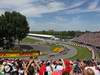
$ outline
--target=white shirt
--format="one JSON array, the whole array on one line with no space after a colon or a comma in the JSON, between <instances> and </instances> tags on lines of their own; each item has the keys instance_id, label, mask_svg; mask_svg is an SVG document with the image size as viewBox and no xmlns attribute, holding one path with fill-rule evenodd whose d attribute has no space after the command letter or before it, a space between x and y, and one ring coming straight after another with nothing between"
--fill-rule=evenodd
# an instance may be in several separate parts
<instances>
[{"instance_id":1,"label":"white shirt","mask_svg":"<svg viewBox=\"0 0 100 75\"><path fill-rule=\"evenodd\" d=\"M53 69L54 72L55 70L55 66L56 65L52 64L51 65Z\"/></svg>"},{"instance_id":2,"label":"white shirt","mask_svg":"<svg viewBox=\"0 0 100 75\"><path fill-rule=\"evenodd\" d=\"M63 66L59 65L57 65L55 69L56 71L60 71L63 70Z\"/></svg>"},{"instance_id":3,"label":"white shirt","mask_svg":"<svg viewBox=\"0 0 100 75\"><path fill-rule=\"evenodd\" d=\"M50 66L46 66L46 70L48 73L48 75L51 75L52 71Z\"/></svg>"},{"instance_id":4,"label":"white shirt","mask_svg":"<svg viewBox=\"0 0 100 75\"><path fill-rule=\"evenodd\" d=\"M46 71L50 72L51 71L52 71L50 66L46 66Z\"/></svg>"}]
</instances>

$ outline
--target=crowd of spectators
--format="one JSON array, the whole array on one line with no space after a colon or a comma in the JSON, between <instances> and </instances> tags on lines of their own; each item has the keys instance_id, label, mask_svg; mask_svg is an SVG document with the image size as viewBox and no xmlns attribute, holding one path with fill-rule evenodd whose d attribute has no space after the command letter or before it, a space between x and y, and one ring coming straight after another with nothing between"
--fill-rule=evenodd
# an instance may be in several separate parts
<instances>
[{"instance_id":1,"label":"crowd of spectators","mask_svg":"<svg viewBox=\"0 0 100 75\"><path fill-rule=\"evenodd\" d=\"M93 32L89 33L86 33L82 35L75 39L74 40L74 41L86 44L98 47L100 47L100 41L99 43L100 39L100 32L96 32L92 33Z\"/></svg>"},{"instance_id":2,"label":"crowd of spectators","mask_svg":"<svg viewBox=\"0 0 100 75\"><path fill-rule=\"evenodd\" d=\"M100 75L100 63L93 59L89 60L77 60L79 59L72 61L73 60L63 59L53 59L45 60L41 60L37 58L33 58L31 57L28 59L16 59L10 60L12 59L1 60L0 63L1 64L0 67L0 71L2 74L3 75Z\"/></svg>"}]
</instances>

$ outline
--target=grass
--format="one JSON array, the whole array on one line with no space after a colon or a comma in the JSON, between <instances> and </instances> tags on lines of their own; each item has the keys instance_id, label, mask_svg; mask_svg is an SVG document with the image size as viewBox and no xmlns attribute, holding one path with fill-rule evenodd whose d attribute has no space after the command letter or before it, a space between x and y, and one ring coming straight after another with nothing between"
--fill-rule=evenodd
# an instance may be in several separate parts
<instances>
[{"instance_id":1,"label":"grass","mask_svg":"<svg viewBox=\"0 0 100 75\"><path fill-rule=\"evenodd\" d=\"M73 46L75 49L76 47L77 53L78 54L70 58L71 59L73 60L78 59L91 59L92 58L92 54L88 49L88 48L81 47Z\"/></svg>"},{"instance_id":2,"label":"grass","mask_svg":"<svg viewBox=\"0 0 100 75\"><path fill-rule=\"evenodd\" d=\"M100 60L100 51L96 51L95 53L97 61L98 60Z\"/></svg>"},{"instance_id":3,"label":"grass","mask_svg":"<svg viewBox=\"0 0 100 75\"><path fill-rule=\"evenodd\" d=\"M41 42L38 40L34 39L27 37L23 39L22 42L23 43L33 44L37 42Z\"/></svg>"}]
</instances>

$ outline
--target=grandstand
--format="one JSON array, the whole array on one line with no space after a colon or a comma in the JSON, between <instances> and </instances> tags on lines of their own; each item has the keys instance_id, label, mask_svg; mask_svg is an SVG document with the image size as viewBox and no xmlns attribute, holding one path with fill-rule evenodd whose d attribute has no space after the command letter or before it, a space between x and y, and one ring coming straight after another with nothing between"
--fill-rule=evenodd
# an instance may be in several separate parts
<instances>
[{"instance_id":1,"label":"grandstand","mask_svg":"<svg viewBox=\"0 0 100 75\"><path fill-rule=\"evenodd\" d=\"M84 45L91 46L93 49L94 55L97 61L100 61L100 32L88 32L90 33L86 33L82 35L77 38L74 38L73 41L77 43L84 44Z\"/></svg>"},{"instance_id":2,"label":"grandstand","mask_svg":"<svg viewBox=\"0 0 100 75\"><path fill-rule=\"evenodd\" d=\"M93 46L99 48L100 48L100 41L99 43L100 39L100 32L92 32L90 33L86 33L82 35L77 38L76 37L73 41L77 42L88 45Z\"/></svg>"},{"instance_id":3,"label":"grandstand","mask_svg":"<svg viewBox=\"0 0 100 75\"><path fill-rule=\"evenodd\" d=\"M37 38L47 39L54 40L58 40L59 38L54 37L56 36L50 35L39 34L35 34L29 33L28 36L31 36Z\"/></svg>"}]
</instances>

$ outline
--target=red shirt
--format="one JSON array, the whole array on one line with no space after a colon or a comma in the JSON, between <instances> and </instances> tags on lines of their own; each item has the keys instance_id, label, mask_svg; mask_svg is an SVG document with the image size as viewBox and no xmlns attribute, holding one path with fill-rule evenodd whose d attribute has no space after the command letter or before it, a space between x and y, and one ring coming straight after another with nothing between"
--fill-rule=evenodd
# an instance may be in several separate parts
<instances>
[{"instance_id":1,"label":"red shirt","mask_svg":"<svg viewBox=\"0 0 100 75\"><path fill-rule=\"evenodd\" d=\"M61 75L61 73L56 71L52 72L52 75Z\"/></svg>"},{"instance_id":2,"label":"red shirt","mask_svg":"<svg viewBox=\"0 0 100 75\"><path fill-rule=\"evenodd\" d=\"M70 73L72 69L72 65L71 67L70 61L66 60L64 60L65 68L63 71L69 73Z\"/></svg>"},{"instance_id":3,"label":"red shirt","mask_svg":"<svg viewBox=\"0 0 100 75\"><path fill-rule=\"evenodd\" d=\"M46 71L46 65L44 64L42 64L39 70L39 75L44 75L44 74Z\"/></svg>"}]
</instances>

